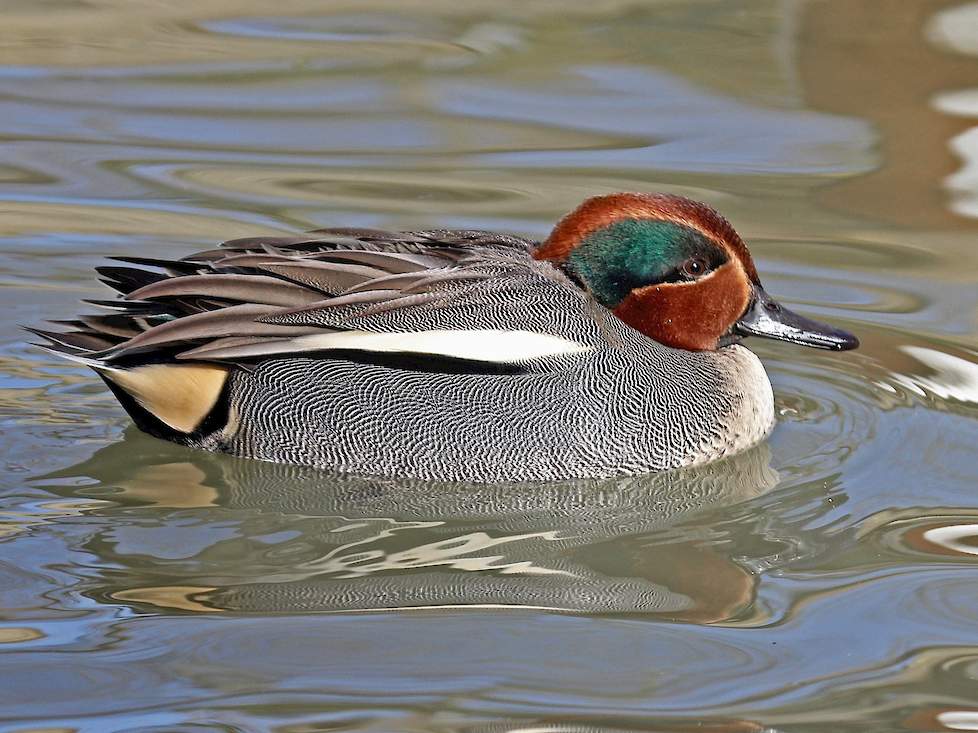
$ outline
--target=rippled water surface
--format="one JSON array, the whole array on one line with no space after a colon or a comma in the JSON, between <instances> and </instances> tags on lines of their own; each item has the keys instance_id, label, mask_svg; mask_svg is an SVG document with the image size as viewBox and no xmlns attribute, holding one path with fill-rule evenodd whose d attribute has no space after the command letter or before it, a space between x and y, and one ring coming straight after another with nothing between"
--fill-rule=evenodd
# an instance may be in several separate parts
<instances>
[{"instance_id":1,"label":"rippled water surface","mask_svg":"<svg viewBox=\"0 0 978 733\"><path fill-rule=\"evenodd\" d=\"M978 731L978 98L978 6L925 0L472 1L6 1L0 35L0 421L4 470L0 483L0 727L5 731L801 731ZM669 190L705 200L723 210L750 243L768 289L799 309L857 332L864 348L836 355L770 342L751 343L772 375L780 423L768 442L732 460L685 473L547 486L466 486L360 479L193 452L139 434L93 373L30 347L17 325L74 316L79 298L105 296L90 269L115 253L176 257L231 237L299 231L327 225L480 227L544 236L555 219L588 195L616 190Z\"/></svg>"}]
</instances>

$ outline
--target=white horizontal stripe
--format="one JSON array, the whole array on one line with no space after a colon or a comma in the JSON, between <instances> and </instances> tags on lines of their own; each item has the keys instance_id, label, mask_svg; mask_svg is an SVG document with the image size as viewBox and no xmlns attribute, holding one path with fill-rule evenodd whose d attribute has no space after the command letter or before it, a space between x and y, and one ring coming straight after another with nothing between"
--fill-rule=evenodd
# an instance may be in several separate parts
<instances>
[{"instance_id":1,"label":"white horizontal stripe","mask_svg":"<svg viewBox=\"0 0 978 733\"><path fill-rule=\"evenodd\" d=\"M384 353L402 352L433 355L484 362L509 363L552 356L578 354L590 350L587 346L558 336L519 330L515 331L493 330L430 330L432 331L383 333L360 331L332 332L223 348L206 346L184 353L181 357L217 358L231 358L328 350L353 350Z\"/></svg>"}]
</instances>

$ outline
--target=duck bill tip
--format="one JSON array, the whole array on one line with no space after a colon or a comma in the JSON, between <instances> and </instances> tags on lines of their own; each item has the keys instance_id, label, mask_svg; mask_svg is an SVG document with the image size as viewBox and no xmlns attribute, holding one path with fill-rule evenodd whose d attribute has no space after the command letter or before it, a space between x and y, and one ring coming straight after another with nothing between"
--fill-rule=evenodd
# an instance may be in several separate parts
<instances>
[{"instance_id":1,"label":"duck bill tip","mask_svg":"<svg viewBox=\"0 0 978 733\"><path fill-rule=\"evenodd\" d=\"M860 342L856 336L842 329L804 317L784 307L764 291L759 285L754 285L754 298L744 314L734 325L734 330L737 334L745 336L755 336L784 341L814 348L836 351L845 351L858 348Z\"/></svg>"}]
</instances>

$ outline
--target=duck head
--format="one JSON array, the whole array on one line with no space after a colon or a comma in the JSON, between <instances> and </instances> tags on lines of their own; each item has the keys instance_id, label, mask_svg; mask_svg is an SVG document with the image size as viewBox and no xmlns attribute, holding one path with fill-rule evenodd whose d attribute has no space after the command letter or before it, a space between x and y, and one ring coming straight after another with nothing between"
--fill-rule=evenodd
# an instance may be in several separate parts
<instances>
[{"instance_id":1,"label":"duck head","mask_svg":"<svg viewBox=\"0 0 978 733\"><path fill-rule=\"evenodd\" d=\"M535 259L553 262L589 290L597 300L629 325L664 345L690 350L714 350L751 335L781 340L822 349L846 350L858 347L857 337L844 331L800 316L781 305L765 292L747 247L727 220L709 206L677 195L621 193L591 198L561 220L550 235L534 252Z\"/></svg>"}]
</instances>

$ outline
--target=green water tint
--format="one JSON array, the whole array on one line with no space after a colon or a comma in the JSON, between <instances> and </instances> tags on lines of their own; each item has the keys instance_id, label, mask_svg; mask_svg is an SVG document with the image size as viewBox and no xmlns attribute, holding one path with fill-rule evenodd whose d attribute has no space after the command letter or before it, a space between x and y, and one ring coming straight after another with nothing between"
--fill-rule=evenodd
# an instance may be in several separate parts
<instances>
[{"instance_id":1,"label":"green water tint","mask_svg":"<svg viewBox=\"0 0 978 733\"><path fill-rule=\"evenodd\" d=\"M283 2L271 8L221 0L150 5L120 3L15 4L4 8L5 40L0 52L0 229L3 473L0 483L0 727L5 731L276 731L353 730L954 731L976 725L978 505L978 342L974 205L967 172L974 64L959 8L927 1L884 13L872 2L499 3ZM95 375L30 348L15 324L75 316L78 298L105 298L90 269L112 253L175 258L227 238L334 226L491 228L545 236L553 222L587 196L619 190L663 190L705 200L729 218L750 246L766 289L794 309L855 331L864 346L844 355L752 340L774 383L779 423L768 442L738 457L700 469L624 480L527 486L436 485L346 476L187 451L137 433Z\"/></svg>"}]
</instances>

